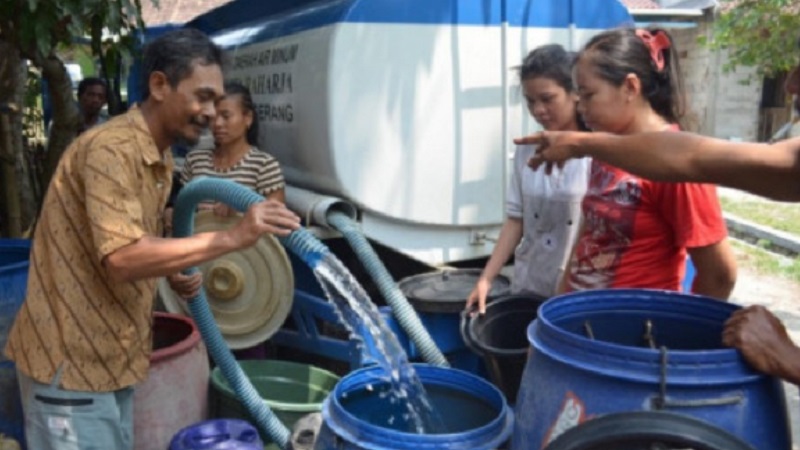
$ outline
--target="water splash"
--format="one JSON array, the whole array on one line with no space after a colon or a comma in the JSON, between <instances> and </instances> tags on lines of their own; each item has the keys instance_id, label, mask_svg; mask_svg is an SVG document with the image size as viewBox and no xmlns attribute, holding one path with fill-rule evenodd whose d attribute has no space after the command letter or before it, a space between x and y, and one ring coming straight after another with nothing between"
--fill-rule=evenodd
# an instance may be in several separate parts
<instances>
[{"instance_id":1,"label":"water splash","mask_svg":"<svg viewBox=\"0 0 800 450\"><path fill-rule=\"evenodd\" d=\"M327 254L315 269L314 273L330 301L335 305L341 320L351 336L362 340L362 345L376 350L371 356L383 370L384 376L368 386L368 390L376 389L372 386L381 382L388 383L390 389L380 391L381 398L388 398L390 403L403 405L405 411L401 417L389 417L387 422L397 428L395 422L399 420L407 424L407 431L422 434L444 432L444 425L442 419L434 409L419 378L409 362L406 354L393 333L386 325L377 307L370 299L362 287L342 263L333 254Z\"/></svg>"}]
</instances>

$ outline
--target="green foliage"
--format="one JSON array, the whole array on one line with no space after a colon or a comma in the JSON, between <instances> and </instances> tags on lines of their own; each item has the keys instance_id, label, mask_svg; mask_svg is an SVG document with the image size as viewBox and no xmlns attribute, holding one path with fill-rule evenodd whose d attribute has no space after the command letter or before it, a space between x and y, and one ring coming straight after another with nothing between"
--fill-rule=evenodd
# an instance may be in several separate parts
<instances>
[{"instance_id":1,"label":"green foliage","mask_svg":"<svg viewBox=\"0 0 800 450\"><path fill-rule=\"evenodd\" d=\"M797 43L800 36L800 0L720 0L722 12L714 24L713 39L707 43L712 48L729 50L730 59L723 68L727 70L733 70L738 66L747 66L756 67L759 74L770 76L787 71L799 63L800 53Z\"/></svg>"},{"instance_id":2,"label":"green foliage","mask_svg":"<svg viewBox=\"0 0 800 450\"><path fill-rule=\"evenodd\" d=\"M60 45L69 46L76 37L90 37L92 48L115 47L116 36L127 36L137 29L143 28L144 24L141 17L141 0L1 0L0 5L0 39L7 41L19 49L22 55L36 64L44 58L53 55Z\"/></svg>"},{"instance_id":3,"label":"green foliage","mask_svg":"<svg viewBox=\"0 0 800 450\"><path fill-rule=\"evenodd\" d=\"M88 40L94 58L100 61L101 71L99 75L109 80L115 80L123 59L130 54L137 31L145 26L141 15L142 0L0 0L0 41L14 53L14 57L26 59L37 69L48 84L53 114L52 128L47 141L46 158L39 185L47 186L63 151L74 136L79 113L73 101L72 88L66 68L57 53L74 45L77 39ZM113 114L119 111L119 83L110 84L109 111ZM8 80L0 80L0 86L16 86ZM27 123L33 124L36 117L25 117ZM19 217L19 211L6 213L11 217ZM13 186L14 180L3 180ZM157 5L158 0L145 0ZM33 93L36 87L27 86Z\"/></svg>"},{"instance_id":4,"label":"green foliage","mask_svg":"<svg viewBox=\"0 0 800 450\"><path fill-rule=\"evenodd\" d=\"M84 75L85 76L97 76L96 68L93 60L93 56L88 49L82 46L76 46L73 53L72 60L79 64Z\"/></svg>"}]
</instances>

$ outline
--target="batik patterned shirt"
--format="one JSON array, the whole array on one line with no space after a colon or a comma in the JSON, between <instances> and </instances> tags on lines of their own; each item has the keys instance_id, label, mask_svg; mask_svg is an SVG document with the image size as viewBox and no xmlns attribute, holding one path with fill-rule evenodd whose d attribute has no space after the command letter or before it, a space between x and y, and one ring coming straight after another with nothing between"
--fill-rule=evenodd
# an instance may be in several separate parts
<instances>
[{"instance_id":1,"label":"batik patterned shirt","mask_svg":"<svg viewBox=\"0 0 800 450\"><path fill-rule=\"evenodd\" d=\"M173 162L169 152L159 152L139 109L134 110L82 133L65 152L50 184L33 240L26 298L13 324L5 352L23 373L42 383L50 383L57 371L61 370L60 387L70 390L104 392L116 390L136 384L147 377L152 346L152 313L156 279L145 279L132 282L113 282L102 264L106 256L146 236L160 236L163 226L163 213L171 185Z\"/></svg>"}]
</instances>

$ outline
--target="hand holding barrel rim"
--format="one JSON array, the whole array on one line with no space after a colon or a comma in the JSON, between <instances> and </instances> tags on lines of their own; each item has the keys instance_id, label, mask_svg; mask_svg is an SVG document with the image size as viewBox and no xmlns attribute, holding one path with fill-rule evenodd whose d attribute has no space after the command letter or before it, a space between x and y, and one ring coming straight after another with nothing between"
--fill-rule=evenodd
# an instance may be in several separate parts
<instances>
[{"instance_id":1,"label":"hand holding barrel rim","mask_svg":"<svg viewBox=\"0 0 800 450\"><path fill-rule=\"evenodd\" d=\"M466 309L469 313L472 316L485 314L486 308L487 298L492 287L492 279L481 276L473 289L467 298Z\"/></svg>"},{"instance_id":2,"label":"hand holding barrel rim","mask_svg":"<svg viewBox=\"0 0 800 450\"><path fill-rule=\"evenodd\" d=\"M765 373L783 378L795 384L800 384L800 348L796 347L789 336L786 329L777 317L762 306L755 305L734 312L726 322L723 333L723 343L728 346L734 347L741 351L743 356L750 365L757 370Z\"/></svg>"}]
</instances>

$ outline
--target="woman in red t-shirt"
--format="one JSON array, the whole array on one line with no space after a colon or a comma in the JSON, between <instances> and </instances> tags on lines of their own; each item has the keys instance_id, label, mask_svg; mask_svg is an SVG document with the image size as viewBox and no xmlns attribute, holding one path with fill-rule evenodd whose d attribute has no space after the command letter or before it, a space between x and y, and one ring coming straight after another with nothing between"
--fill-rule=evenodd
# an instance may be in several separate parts
<instances>
[{"instance_id":1,"label":"woman in red t-shirt","mask_svg":"<svg viewBox=\"0 0 800 450\"><path fill-rule=\"evenodd\" d=\"M574 250L565 287L568 291L601 288L631 287L679 290L684 273L687 251L697 269L692 288L692 292L726 300L735 284L736 264L727 240L727 232L714 185L693 183L666 183L650 181L595 160L592 166L588 191L583 202L584 227ZM638 30L629 28L606 31L594 37L579 54L574 70L579 97L579 110L590 129L620 134L675 130L680 127L684 106L677 56L671 37L665 30Z\"/></svg>"}]
</instances>

